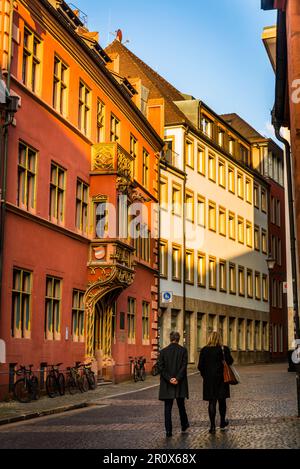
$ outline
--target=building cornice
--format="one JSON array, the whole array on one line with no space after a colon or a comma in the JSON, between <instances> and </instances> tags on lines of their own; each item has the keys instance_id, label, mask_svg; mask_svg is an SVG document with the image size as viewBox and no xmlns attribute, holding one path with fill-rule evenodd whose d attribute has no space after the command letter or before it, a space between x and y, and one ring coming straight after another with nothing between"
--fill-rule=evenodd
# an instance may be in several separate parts
<instances>
[{"instance_id":1,"label":"building cornice","mask_svg":"<svg viewBox=\"0 0 300 469\"><path fill-rule=\"evenodd\" d=\"M107 95L147 141L150 145L159 150L163 147L164 143L146 118L130 98L127 93L112 75L102 62L96 53L91 49L87 45L66 20L47 0L39 0L38 6L34 0L29 3L22 0L21 1L25 7L40 24L45 26L46 28L60 44L85 71L95 83ZM48 16L40 10L42 6L48 13Z\"/></svg>"}]
</instances>

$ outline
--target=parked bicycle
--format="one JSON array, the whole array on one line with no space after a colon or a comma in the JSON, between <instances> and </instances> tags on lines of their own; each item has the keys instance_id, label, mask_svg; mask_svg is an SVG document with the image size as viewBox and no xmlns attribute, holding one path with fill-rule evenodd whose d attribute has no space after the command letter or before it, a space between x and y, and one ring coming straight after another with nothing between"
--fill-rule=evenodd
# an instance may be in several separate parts
<instances>
[{"instance_id":1,"label":"parked bicycle","mask_svg":"<svg viewBox=\"0 0 300 469\"><path fill-rule=\"evenodd\" d=\"M48 376L47 374L46 383L46 389L47 393L50 398L53 398L59 395L61 395L61 396L65 394L65 379L64 374L59 371L59 367L63 364L61 363L60 363L56 365L50 365L50 370Z\"/></svg>"},{"instance_id":2,"label":"parked bicycle","mask_svg":"<svg viewBox=\"0 0 300 469\"><path fill-rule=\"evenodd\" d=\"M81 392L86 392L89 388L89 384L87 380L87 378L85 374L81 375L79 371L80 367L79 365L72 367L68 367L67 370L68 373L66 381L66 387L71 395L75 394L78 388Z\"/></svg>"},{"instance_id":3,"label":"parked bicycle","mask_svg":"<svg viewBox=\"0 0 300 469\"><path fill-rule=\"evenodd\" d=\"M157 356L157 360L156 362L152 367L151 372L152 376L156 376L160 374L159 361L158 357Z\"/></svg>"},{"instance_id":4,"label":"parked bicycle","mask_svg":"<svg viewBox=\"0 0 300 469\"><path fill-rule=\"evenodd\" d=\"M83 372L83 376L87 376L86 377L88 383L89 389L94 390L96 389L97 385L96 381L95 374L91 369L91 363L85 364L84 363L79 365L80 366Z\"/></svg>"},{"instance_id":5,"label":"parked bicycle","mask_svg":"<svg viewBox=\"0 0 300 469\"><path fill-rule=\"evenodd\" d=\"M138 380L144 381L146 378L146 373L145 366L146 360L144 357L140 356L141 357L129 357L130 362L131 366L131 373L135 382L140 381Z\"/></svg>"},{"instance_id":6,"label":"parked bicycle","mask_svg":"<svg viewBox=\"0 0 300 469\"><path fill-rule=\"evenodd\" d=\"M14 387L14 396L19 402L23 403L27 403L31 401L31 400L35 400L39 399L40 395L39 383L37 378L32 371L33 365L29 365L29 369L26 369L26 366L20 366L20 369L16 371L16 374L23 377L15 382Z\"/></svg>"}]
</instances>

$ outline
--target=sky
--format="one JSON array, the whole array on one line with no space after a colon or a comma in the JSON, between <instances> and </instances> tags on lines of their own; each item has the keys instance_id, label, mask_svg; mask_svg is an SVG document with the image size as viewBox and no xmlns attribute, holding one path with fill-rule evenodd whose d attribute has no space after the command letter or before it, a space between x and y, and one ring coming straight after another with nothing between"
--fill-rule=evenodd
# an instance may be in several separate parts
<instances>
[{"instance_id":1,"label":"sky","mask_svg":"<svg viewBox=\"0 0 300 469\"><path fill-rule=\"evenodd\" d=\"M123 33L123 42L127 40L126 46L178 89L183 92L202 100L218 114L236 112L263 135L274 138L270 115L274 102L275 76L261 38L263 27L276 24L276 15L274 11L267 12L260 9L261 0L153 0L149 1L137 0L116 0L103 2L98 0L70 0L88 16L88 27L90 31L99 31L99 43L104 49L114 38L114 32L120 28Z\"/></svg>"}]
</instances>

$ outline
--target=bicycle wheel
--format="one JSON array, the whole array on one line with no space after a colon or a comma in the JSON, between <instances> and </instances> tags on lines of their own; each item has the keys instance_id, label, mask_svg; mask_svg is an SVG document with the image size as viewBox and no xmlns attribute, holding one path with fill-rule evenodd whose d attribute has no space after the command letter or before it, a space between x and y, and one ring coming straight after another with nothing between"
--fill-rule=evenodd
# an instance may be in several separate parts
<instances>
[{"instance_id":1,"label":"bicycle wheel","mask_svg":"<svg viewBox=\"0 0 300 469\"><path fill-rule=\"evenodd\" d=\"M65 395L65 378L63 374L64 373L59 373L57 380L59 394L62 396Z\"/></svg>"},{"instance_id":2,"label":"bicycle wheel","mask_svg":"<svg viewBox=\"0 0 300 469\"><path fill-rule=\"evenodd\" d=\"M137 367L135 365L134 370L133 377L135 382L137 382L139 379L139 371Z\"/></svg>"},{"instance_id":3,"label":"bicycle wheel","mask_svg":"<svg viewBox=\"0 0 300 469\"><path fill-rule=\"evenodd\" d=\"M31 401L30 394L28 384L24 377L21 379L17 380L15 384L14 385L14 396L19 402L23 403L27 403Z\"/></svg>"},{"instance_id":4,"label":"bicycle wheel","mask_svg":"<svg viewBox=\"0 0 300 469\"><path fill-rule=\"evenodd\" d=\"M151 372L152 376L156 376L159 375L159 369L157 364L153 365Z\"/></svg>"},{"instance_id":5,"label":"bicycle wheel","mask_svg":"<svg viewBox=\"0 0 300 469\"><path fill-rule=\"evenodd\" d=\"M89 387L91 390L95 390L97 386L96 381L95 375L94 372L90 371L87 376L87 380L88 380Z\"/></svg>"},{"instance_id":6,"label":"bicycle wheel","mask_svg":"<svg viewBox=\"0 0 300 469\"><path fill-rule=\"evenodd\" d=\"M30 395L32 400L38 400L40 397L40 392L38 379L36 376L32 376L30 379L29 385L30 389Z\"/></svg>"},{"instance_id":7,"label":"bicycle wheel","mask_svg":"<svg viewBox=\"0 0 300 469\"><path fill-rule=\"evenodd\" d=\"M86 375L85 375L78 377L78 386L81 392L87 392L89 389L89 384Z\"/></svg>"},{"instance_id":8,"label":"bicycle wheel","mask_svg":"<svg viewBox=\"0 0 300 469\"><path fill-rule=\"evenodd\" d=\"M48 375L46 379L46 389L47 393L50 398L54 398L57 394L58 393L56 380L54 376L52 375Z\"/></svg>"},{"instance_id":9,"label":"bicycle wheel","mask_svg":"<svg viewBox=\"0 0 300 469\"><path fill-rule=\"evenodd\" d=\"M67 379L66 383L66 387L71 395L73 395L75 394L77 390L77 386L75 380L72 376L68 376Z\"/></svg>"}]
</instances>

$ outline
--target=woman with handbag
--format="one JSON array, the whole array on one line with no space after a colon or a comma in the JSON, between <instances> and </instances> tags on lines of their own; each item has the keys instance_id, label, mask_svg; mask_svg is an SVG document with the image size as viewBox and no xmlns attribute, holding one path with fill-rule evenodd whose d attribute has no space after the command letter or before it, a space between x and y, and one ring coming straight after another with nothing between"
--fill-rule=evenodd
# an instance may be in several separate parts
<instances>
[{"instance_id":1,"label":"woman with handbag","mask_svg":"<svg viewBox=\"0 0 300 469\"><path fill-rule=\"evenodd\" d=\"M219 405L220 420L220 429L225 430L229 423L226 419L226 399L230 397L230 393L229 384L224 382L224 360L228 365L232 365L233 361L229 348L222 345L221 335L214 330L209 337L207 345L202 349L200 354L198 368L203 379L203 400L208 401L209 403L208 411L211 425L209 431L212 434L216 432L216 427L215 423L217 400Z\"/></svg>"}]
</instances>

